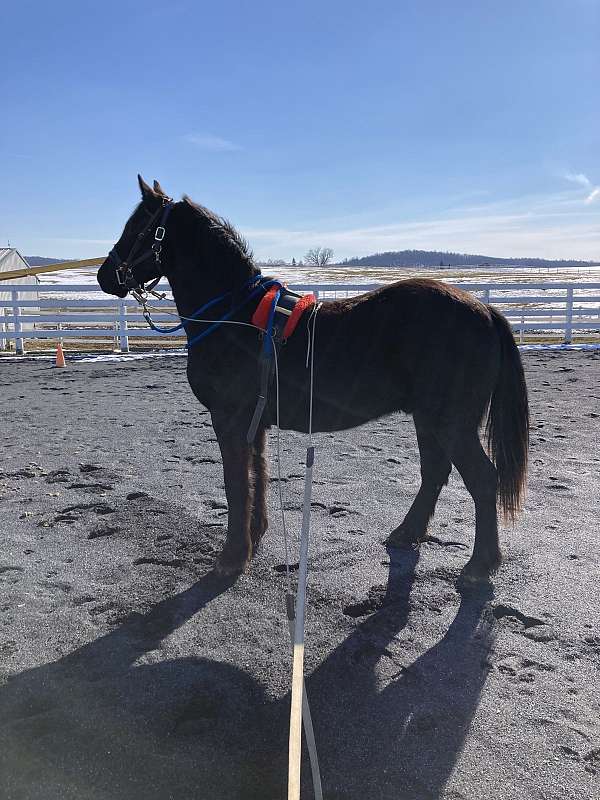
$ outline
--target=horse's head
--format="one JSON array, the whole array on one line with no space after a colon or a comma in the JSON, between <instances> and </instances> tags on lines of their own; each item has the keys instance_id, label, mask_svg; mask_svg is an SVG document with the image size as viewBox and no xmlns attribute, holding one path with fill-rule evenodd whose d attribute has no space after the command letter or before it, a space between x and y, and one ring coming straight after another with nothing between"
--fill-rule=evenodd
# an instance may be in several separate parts
<instances>
[{"instance_id":1,"label":"horse's head","mask_svg":"<svg viewBox=\"0 0 600 800\"><path fill-rule=\"evenodd\" d=\"M97 275L98 284L107 293L123 297L132 289L141 288L146 283L162 276L162 252L166 221L174 204L172 200L165 194L156 180L152 189L138 174L138 180L142 196L142 200L128 220L120 237L99 269Z\"/></svg>"},{"instance_id":2,"label":"horse's head","mask_svg":"<svg viewBox=\"0 0 600 800\"><path fill-rule=\"evenodd\" d=\"M197 278L201 279L202 291L217 293L225 290L233 290L259 271L254 265L252 254L247 244L231 224L211 211L192 202L187 196L175 205L155 180L153 189L138 175L142 199L128 220L121 236L97 272L97 279L103 291L124 298L130 290L142 288L144 284L164 276L173 284L173 279L181 281L185 274L186 289L190 292Z\"/></svg>"}]
</instances>

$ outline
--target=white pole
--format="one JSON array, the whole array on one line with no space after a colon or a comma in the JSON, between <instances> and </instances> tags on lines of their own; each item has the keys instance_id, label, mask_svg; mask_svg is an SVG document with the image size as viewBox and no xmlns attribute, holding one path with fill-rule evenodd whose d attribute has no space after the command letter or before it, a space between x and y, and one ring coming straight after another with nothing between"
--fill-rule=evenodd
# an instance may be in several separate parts
<instances>
[{"instance_id":1,"label":"white pole","mask_svg":"<svg viewBox=\"0 0 600 800\"><path fill-rule=\"evenodd\" d=\"M302 711L302 719L303 727L308 749L313 783L314 800L323 800L321 778L311 713L305 686L303 684ZM293 595L288 595L286 599L288 600L288 624L291 643L293 649L295 630L295 604Z\"/></svg>"},{"instance_id":2,"label":"white pole","mask_svg":"<svg viewBox=\"0 0 600 800\"><path fill-rule=\"evenodd\" d=\"M572 342L573 309L573 287L567 288L566 307L566 318L565 327L564 344L571 344Z\"/></svg>"},{"instance_id":3,"label":"white pole","mask_svg":"<svg viewBox=\"0 0 600 800\"><path fill-rule=\"evenodd\" d=\"M312 475L314 459L314 446L307 447L302 527L301 534L299 571L296 606L296 612L293 651L292 686L290 719L289 756L288 800L299 800L300 793L302 706L304 687L304 634L309 536L311 507Z\"/></svg>"},{"instance_id":4,"label":"white pole","mask_svg":"<svg viewBox=\"0 0 600 800\"><path fill-rule=\"evenodd\" d=\"M127 321L127 311L124 299L119 301L119 333L120 351L123 353L129 353L129 345L127 333L128 326Z\"/></svg>"}]
</instances>

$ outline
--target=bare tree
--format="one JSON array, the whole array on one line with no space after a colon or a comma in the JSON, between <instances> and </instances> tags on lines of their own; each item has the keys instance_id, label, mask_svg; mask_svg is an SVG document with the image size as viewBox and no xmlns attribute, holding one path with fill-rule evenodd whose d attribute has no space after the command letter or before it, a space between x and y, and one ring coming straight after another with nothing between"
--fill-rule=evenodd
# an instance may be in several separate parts
<instances>
[{"instance_id":1,"label":"bare tree","mask_svg":"<svg viewBox=\"0 0 600 800\"><path fill-rule=\"evenodd\" d=\"M317 247L309 250L305 256L305 263L314 266L323 267L330 263L335 252L330 248Z\"/></svg>"}]
</instances>

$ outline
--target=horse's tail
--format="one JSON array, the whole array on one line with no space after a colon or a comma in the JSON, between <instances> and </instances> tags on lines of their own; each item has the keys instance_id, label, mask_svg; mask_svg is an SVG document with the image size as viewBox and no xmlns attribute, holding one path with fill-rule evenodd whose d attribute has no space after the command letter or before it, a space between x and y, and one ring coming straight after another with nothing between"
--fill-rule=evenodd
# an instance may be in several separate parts
<instances>
[{"instance_id":1,"label":"horse's tail","mask_svg":"<svg viewBox=\"0 0 600 800\"><path fill-rule=\"evenodd\" d=\"M491 397L485 433L490 454L497 468L499 505L504 519L513 521L520 510L525 490L528 456L529 432L530 423L527 390L521 358L509 324L506 319L497 309L490 307L493 323L500 339L501 351L500 369L497 383Z\"/></svg>"}]
</instances>

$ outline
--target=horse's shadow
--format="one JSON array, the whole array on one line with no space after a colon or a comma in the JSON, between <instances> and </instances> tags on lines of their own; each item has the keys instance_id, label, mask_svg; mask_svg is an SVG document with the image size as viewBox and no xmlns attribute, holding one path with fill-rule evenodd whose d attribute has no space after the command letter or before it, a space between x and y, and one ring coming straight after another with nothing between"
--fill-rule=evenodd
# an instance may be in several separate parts
<instances>
[{"instance_id":1,"label":"horse's shadow","mask_svg":"<svg viewBox=\"0 0 600 800\"><path fill-rule=\"evenodd\" d=\"M139 665L135 662L231 586L210 573L187 590L154 606L146 615L133 614L119 628L57 661L17 675L0 689L0 765L9 798L59 798L133 800L144 798L272 800L286 796L288 698L268 702L258 681L239 668L210 659L188 658ZM463 595L457 615L443 639L397 675L382 691L378 689L375 666L408 620L410 595L418 556L411 551L392 559L386 596L380 610L367 618L308 678L326 800L364 798L439 798L460 753L485 680L485 656L492 643L483 615L487 594ZM309 776L305 770L303 796L312 797Z\"/></svg>"},{"instance_id":2,"label":"horse's shadow","mask_svg":"<svg viewBox=\"0 0 600 800\"><path fill-rule=\"evenodd\" d=\"M484 613L492 592L489 586L463 591L458 612L442 639L413 662L400 664L391 681L385 680L385 688L379 688L376 667L380 661L393 656L392 642L409 622L410 602L418 556L416 552L392 552L386 595L379 611L368 617L315 671L308 681L308 692L313 706L318 745L329 798L388 798L412 800L434 800L443 796L445 787L463 747L488 672L487 657L493 645L493 628ZM414 614L423 614L427 611L418 607Z\"/></svg>"},{"instance_id":3,"label":"horse's shadow","mask_svg":"<svg viewBox=\"0 0 600 800\"><path fill-rule=\"evenodd\" d=\"M189 658L135 664L138 659L157 650L167 637L234 583L209 573L185 591L156 604L147 614L133 614L113 631L57 661L14 676L0 690L0 797L46 800L57 798L126 800L247 796L259 799L262 779L256 765L248 756L248 737L260 739L266 705L260 686L243 670L211 659ZM247 787L247 794L239 795L240 786Z\"/></svg>"}]
</instances>

